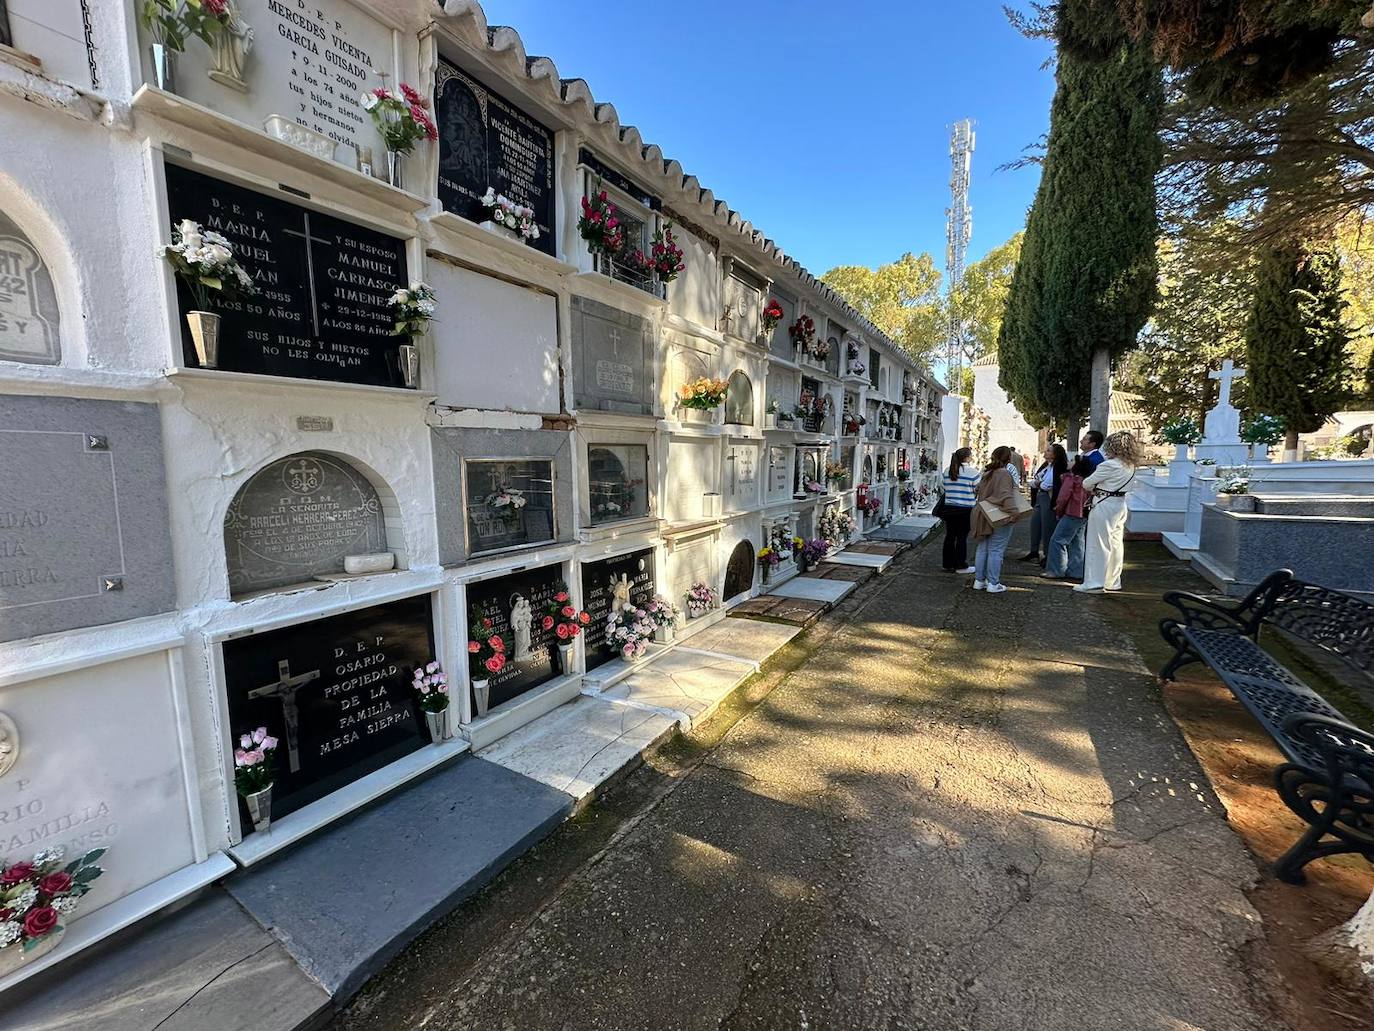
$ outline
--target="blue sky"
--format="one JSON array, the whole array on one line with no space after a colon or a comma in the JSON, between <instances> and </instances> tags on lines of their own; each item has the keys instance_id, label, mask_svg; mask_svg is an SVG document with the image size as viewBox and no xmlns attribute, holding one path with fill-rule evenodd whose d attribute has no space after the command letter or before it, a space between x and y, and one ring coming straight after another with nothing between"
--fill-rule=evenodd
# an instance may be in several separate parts
<instances>
[{"instance_id":1,"label":"blue sky","mask_svg":"<svg viewBox=\"0 0 1374 1031\"><path fill-rule=\"evenodd\" d=\"M1008 24L997 0L854 0L838 5L807 0L707 0L673 5L630 0L599 0L596 5L551 0L484 0L488 21L517 28L532 55L550 56L564 76L585 78L599 101L614 103L623 123L629 123L817 275L837 264L879 265L907 251L930 251L943 268L949 125L964 116L975 119L977 138L971 194L975 223L970 255L974 259L1021 228L1038 180L1038 168L996 171L1046 132L1053 74L1041 67L1051 48L1045 41L1024 39Z\"/></svg>"}]
</instances>

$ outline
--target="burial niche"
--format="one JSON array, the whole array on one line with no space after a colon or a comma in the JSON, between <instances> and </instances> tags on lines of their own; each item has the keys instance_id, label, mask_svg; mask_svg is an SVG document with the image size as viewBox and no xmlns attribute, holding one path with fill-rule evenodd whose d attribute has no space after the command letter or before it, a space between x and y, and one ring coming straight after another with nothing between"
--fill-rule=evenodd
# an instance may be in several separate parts
<instances>
[{"instance_id":1,"label":"burial niche","mask_svg":"<svg viewBox=\"0 0 1374 1031\"><path fill-rule=\"evenodd\" d=\"M755 551L751 542L745 540L737 544L731 555L727 565L722 598L728 600L750 591L753 584L755 561Z\"/></svg>"},{"instance_id":2,"label":"burial niche","mask_svg":"<svg viewBox=\"0 0 1374 1031\"><path fill-rule=\"evenodd\" d=\"M4 214L0 212L0 359L33 364L56 365L60 359L60 319L53 281L45 263L22 230Z\"/></svg>"},{"instance_id":3,"label":"burial niche","mask_svg":"<svg viewBox=\"0 0 1374 1031\"><path fill-rule=\"evenodd\" d=\"M752 425L754 421L753 389L749 377L741 370L737 370L729 377L725 406L725 421L729 424Z\"/></svg>"},{"instance_id":4,"label":"burial niche","mask_svg":"<svg viewBox=\"0 0 1374 1031\"><path fill-rule=\"evenodd\" d=\"M233 596L303 583L318 577L345 573L344 558L353 555L373 555L388 551L386 523L381 496L369 478L344 459L322 452L303 452L274 461L256 472L236 494L225 515L224 536L230 589Z\"/></svg>"}]
</instances>

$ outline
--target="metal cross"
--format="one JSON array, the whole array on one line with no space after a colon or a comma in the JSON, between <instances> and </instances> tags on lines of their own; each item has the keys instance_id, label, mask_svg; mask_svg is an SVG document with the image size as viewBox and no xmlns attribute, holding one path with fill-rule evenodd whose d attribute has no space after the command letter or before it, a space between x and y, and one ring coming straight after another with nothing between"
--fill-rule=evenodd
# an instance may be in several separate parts
<instances>
[{"instance_id":1,"label":"metal cross","mask_svg":"<svg viewBox=\"0 0 1374 1031\"><path fill-rule=\"evenodd\" d=\"M247 697L251 699L260 698L276 698L281 702L286 731L290 770L294 773L300 770L298 743L299 717L296 694L299 689L320 677L319 670L291 677L289 660L278 661L279 681L250 690Z\"/></svg>"},{"instance_id":2,"label":"metal cross","mask_svg":"<svg viewBox=\"0 0 1374 1031\"><path fill-rule=\"evenodd\" d=\"M1230 399L1233 380L1245 377L1247 370L1235 368L1232 360L1227 358L1223 363L1220 371L1208 372L1208 379L1219 380L1220 386L1218 401L1218 407L1223 409L1231 405Z\"/></svg>"},{"instance_id":3,"label":"metal cross","mask_svg":"<svg viewBox=\"0 0 1374 1031\"><path fill-rule=\"evenodd\" d=\"M282 230L288 235L295 235L304 239L307 259L307 275L312 307L312 318L315 338L320 336L319 316L315 282L315 274L313 264L313 249L312 244L316 242L325 243L330 242L325 238L311 236L309 212L302 212L304 224L304 232L287 229Z\"/></svg>"}]
</instances>

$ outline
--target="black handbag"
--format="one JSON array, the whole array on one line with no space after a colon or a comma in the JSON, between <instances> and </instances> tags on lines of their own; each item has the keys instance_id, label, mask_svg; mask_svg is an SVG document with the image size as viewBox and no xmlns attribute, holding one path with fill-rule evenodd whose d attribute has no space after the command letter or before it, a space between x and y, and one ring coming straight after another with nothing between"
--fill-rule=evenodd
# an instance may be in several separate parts
<instances>
[{"instance_id":1,"label":"black handbag","mask_svg":"<svg viewBox=\"0 0 1374 1031\"><path fill-rule=\"evenodd\" d=\"M937 500L931 511L932 517L944 519L946 512L945 490L941 487L937 489Z\"/></svg>"}]
</instances>

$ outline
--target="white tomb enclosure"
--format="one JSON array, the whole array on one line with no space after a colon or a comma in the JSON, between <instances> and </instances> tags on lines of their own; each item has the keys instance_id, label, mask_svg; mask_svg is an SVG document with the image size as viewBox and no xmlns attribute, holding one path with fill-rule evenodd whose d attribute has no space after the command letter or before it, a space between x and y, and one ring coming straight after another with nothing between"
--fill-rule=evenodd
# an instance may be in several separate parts
<instances>
[{"instance_id":1,"label":"white tomb enclosure","mask_svg":"<svg viewBox=\"0 0 1374 1031\"><path fill-rule=\"evenodd\" d=\"M19 729L19 762L0 776L0 857L13 861L44 844L107 845L103 875L56 951L10 976L12 984L227 874L288 847L470 748L493 742L577 696L593 667L582 644L566 672L535 646L485 717L477 716L467 673L468 610L478 604L515 621L516 604L565 581L575 604L588 604L582 573L642 562L637 589L682 598L698 580L741 601L762 590L754 557L774 525L812 534L826 505L852 511L865 460L885 460L878 497L893 511L899 450L940 449L943 387L874 326L576 80L577 54L529 61L514 29L491 32L479 3L237 0L233 31L214 48L192 39L162 87L130 4L90 3L88 26L75 5L9 0L15 49L0 48L0 269L19 268L23 291L0 290L0 707ZM374 712L377 740L315 775L308 762L354 746L342 717L355 696L330 645L389 669L435 657L451 677L457 736L431 745L399 680ZM196 349L186 318L198 301L158 255L184 217L224 234L259 288L254 298L207 301L221 323L216 355ZM601 182L645 250L670 221L687 267L669 284L590 250L575 228L581 197ZM404 81L429 101L440 140L418 142L396 187L361 92ZM280 818L256 833L233 786L233 743L255 721L277 732ZM420 281L436 291L435 320L413 340L393 334L391 291ZM535 209L541 236L528 242L493 225L479 199L489 186ZM681 410L675 390L700 375L731 382L727 404L708 413ZM842 462L849 475L815 496L796 496L800 472ZM846 396L856 414L884 405L896 428L844 430ZM799 350L787 330L805 316L828 355ZM846 341L878 375L843 376ZM79 521L77 547L58 547L57 515ZM762 310L776 296L785 317L767 333Z\"/></svg>"}]
</instances>

